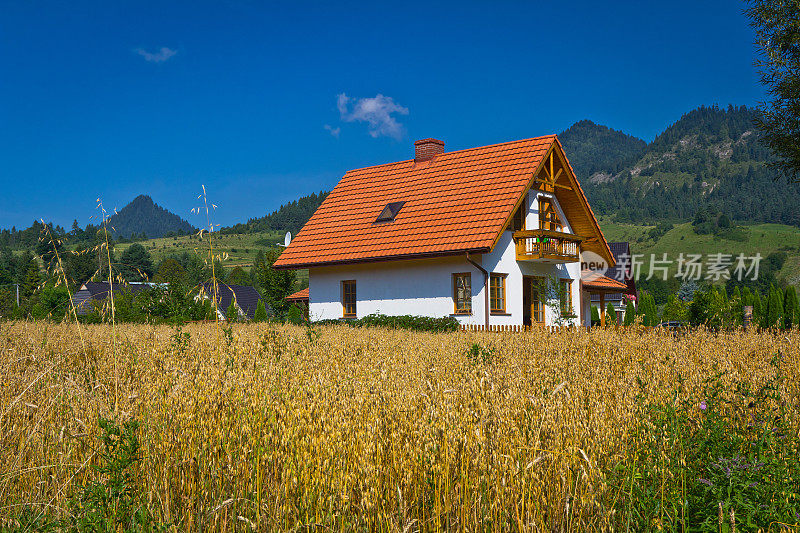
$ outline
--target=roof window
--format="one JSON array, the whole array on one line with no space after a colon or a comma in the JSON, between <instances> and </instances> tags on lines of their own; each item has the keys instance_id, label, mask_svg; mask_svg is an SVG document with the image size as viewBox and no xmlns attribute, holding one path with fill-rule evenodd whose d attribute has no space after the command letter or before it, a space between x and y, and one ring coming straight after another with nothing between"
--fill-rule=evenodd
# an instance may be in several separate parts
<instances>
[{"instance_id":1,"label":"roof window","mask_svg":"<svg viewBox=\"0 0 800 533\"><path fill-rule=\"evenodd\" d=\"M393 202L386 205L379 215L375 222L389 222L394 221L401 208L402 208L405 202L403 200L398 202Z\"/></svg>"}]
</instances>

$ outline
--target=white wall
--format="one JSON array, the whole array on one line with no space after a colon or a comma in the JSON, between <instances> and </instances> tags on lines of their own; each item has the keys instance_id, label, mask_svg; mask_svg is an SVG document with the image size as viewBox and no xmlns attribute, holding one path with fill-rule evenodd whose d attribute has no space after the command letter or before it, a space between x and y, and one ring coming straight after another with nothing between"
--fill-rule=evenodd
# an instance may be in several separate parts
<instances>
[{"instance_id":1,"label":"white wall","mask_svg":"<svg viewBox=\"0 0 800 533\"><path fill-rule=\"evenodd\" d=\"M480 270L468 263L465 255L453 257L380 262L313 268L309 270L310 304L310 318L314 320L342 318L341 281L356 280L357 316L362 317L374 313L393 315L415 315L435 317L450 316L454 310L452 273L470 272L472 287L472 315L453 315L463 324L484 324L484 277ZM572 299L575 313L580 315L581 307L580 283L580 263L550 263L531 261L517 261L511 231L504 231L495 247L490 253L470 257L488 271L506 274L506 315L490 315L490 325L517 325L523 322L523 275L558 278L572 278ZM565 226L563 232L573 233L553 194L533 190L527 196L526 228L538 229L538 195L551 197ZM545 318L547 324L556 323L556 306L546 305ZM584 317L589 311L589 307L584 305Z\"/></svg>"},{"instance_id":2,"label":"white wall","mask_svg":"<svg viewBox=\"0 0 800 533\"><path fill-rule=\"evenodd\" d=\"M477 290L483 286L483 276L480 271L466 261L465 256L432 259L392 261L314 268L309 270L310 318L314 320L342 318L341 282L345 280L356 280L356 310L358 318L374 313L393 315L415 315L435 317L450 316L454 311L452 273L470 272L473 292L472 300L473 316L458 316L459 321L466 324L483 323L483 293Z\"/></svg>"}]
</instances>

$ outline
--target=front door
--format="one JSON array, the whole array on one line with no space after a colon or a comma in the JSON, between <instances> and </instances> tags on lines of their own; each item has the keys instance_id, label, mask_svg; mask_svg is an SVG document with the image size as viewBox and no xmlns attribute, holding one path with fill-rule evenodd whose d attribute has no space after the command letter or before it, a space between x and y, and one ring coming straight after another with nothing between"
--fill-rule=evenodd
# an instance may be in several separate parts
<instances>
[{"instance_id":1,"label":"front door","mask_svg":"<svg viewBox=\"0 0 800 533\"><path fill-rule=\"evenodd\" d=\"M540 277L528 276L523 276L523 325L530 326L534 324L539 324L543 325L545 320L545 314L543 293L544 289L543 285L544 279Z\"/></svg>"}]
</instances>

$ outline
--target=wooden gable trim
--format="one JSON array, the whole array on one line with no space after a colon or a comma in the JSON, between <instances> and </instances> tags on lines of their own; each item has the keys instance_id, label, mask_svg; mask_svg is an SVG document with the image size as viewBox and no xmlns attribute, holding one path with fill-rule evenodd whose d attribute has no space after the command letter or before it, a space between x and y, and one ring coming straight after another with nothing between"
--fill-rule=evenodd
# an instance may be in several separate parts
<instances>
[{"instance_id":1,"label":"wooden gable trim","mask_svg":"<svg viewBox=\"0 0 800 533\"><path fill-rule=\"evenodd\" d=\"M517 210L521 206L523 201L525 200L533 185L537 180L538 175L547 161L554 148L556 138L554 137L546 153L534 171L528 183L509 214L506 218L500 230L494 239L490 248L490 252L494 249Z\"/></svg>"},{"instance_id":2,"label":"wooden gable trim","mask_svg":"<svg viewBox=\"0 0 800 533\"><path fill-rule=\"evenodd\" d=\"M529 181L492 242L490 250L494 250L514 214L521 205L536 182L544 182L539 177L540 172L548 165L550 166L549 172L554 172L554 161L551 156L558 158L561 168L552 182L554 196L557 189L569 191L576 196L592 227L594 235L582 235L587 243L598 243L604 253L605 259L609 262L609 266L614 266L616 262L585 195L579 183L558 139L555 136L547 151L532 175ZM558 183L559 178L564 178L568 181L569 185ZM566 220L573 232L575 231L573 222ZM565 207L561 206L562 212Z\"/></svg>"},{"instance_id":3,"label":"wooden gable trim","mask_svg":"<svg viewBox=\"0 0 800 533\"><path fill-rule=\"evenodd\" d=\"M615 266L616 262L608 244L600 228L599 224L577 179L572 168L567 159L560 142L556 138L553 148L563 168L566 170L565 175L572 185L574 194L578 199L592 226L598 243L601 247L606 259L611 267ZM588 239L584 242L593 243L595 239ZM555 145L559 147L555 151ZM574 230L573 224L569 224Z\"/></svg>"}]
</instances>

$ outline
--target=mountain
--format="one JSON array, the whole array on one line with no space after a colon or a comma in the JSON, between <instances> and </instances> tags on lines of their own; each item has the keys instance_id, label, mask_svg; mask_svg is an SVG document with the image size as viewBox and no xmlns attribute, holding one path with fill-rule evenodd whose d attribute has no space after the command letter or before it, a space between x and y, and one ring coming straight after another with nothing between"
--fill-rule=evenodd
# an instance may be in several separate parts
<instances>
[{"instance_id":1,"label":"mountain","mask_svg":"<svg viewBox=\"0 0 800 533\"><path fill-rule=\"evenodd\" d=\"M647 145L645 141L616 130L595 123L590 120L581 120L560 134L559 139L564 147L570 162L578 176L605 175L610 176L619 172L639 159L643 154Z\"/></svg>"},{"instance_id":2,"label":"mountain","mask_svg":"<svg viewBox=\"0 0 800 533\"><path fill-rule=\"evenodd\" d=\"M327 192L313 193L286 204L281 205L279 209L263 217L250 219L246 222L222 229L222 233L251 233L277 231L282 233L288 231L296 235L328 195L328 191Z\"/></svg>"},{"instance_id":3,"label":"mountain","mask_svg":"<svg viewBox=\"0 0 800 533\"><path fill-rule=\"evenodd\" d=\"M133 235L140 236L145 235L149 238L163 237L169 233L181 234L188 234L198 231L192 225L178 216L159 206L153 202L152 198L146 195L140 195L133 199L130 203L110 217L108 223L113 229L115 238L129 238Z\"/></svg>"},{"instance_id":4,"label":"mountain","mask_svg":"<svg viewBox=\"0 0 800 533\"><path fill-rule=\"evenodd\" d=\"M771 156L767 148L760 144L753 124L755 111L744 106L723 108L703 106L687 113L637 153L637 143L621 133L583 121L563 133L562 142L595 212L601 215L613 215L616 221L638 224L649 224L661 220L691 220L700 211L723 214L736 221L778 223L800 226L800 186L777 179L776 173L766 166Z\"/></svg>"}]
</instances>

